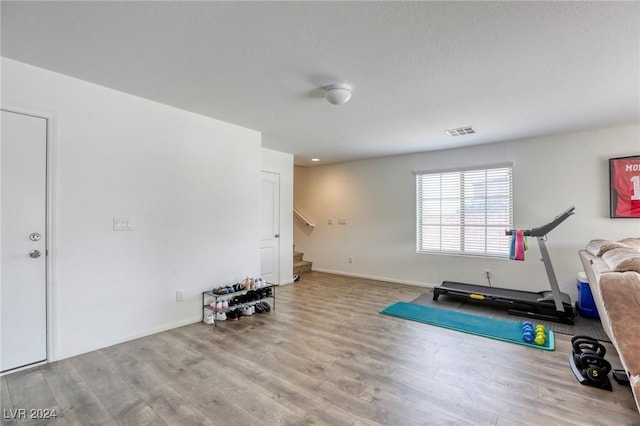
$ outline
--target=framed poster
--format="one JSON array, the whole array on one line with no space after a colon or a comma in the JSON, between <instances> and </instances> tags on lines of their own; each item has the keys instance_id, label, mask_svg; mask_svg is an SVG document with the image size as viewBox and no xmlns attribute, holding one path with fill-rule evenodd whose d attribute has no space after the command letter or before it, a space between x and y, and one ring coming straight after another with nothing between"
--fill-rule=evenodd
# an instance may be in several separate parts
<instances>
[{"instance_id":1,"label":"framed poster","mask_svg":"<svg viewBox=\"0 0 640 426\"><path fill-rule=\"evenodd\" d=\"M640 218L640 155L638 156L633 156L614 158L609 159L610 179L610 218Z\"/></svg>"}]
</instances>

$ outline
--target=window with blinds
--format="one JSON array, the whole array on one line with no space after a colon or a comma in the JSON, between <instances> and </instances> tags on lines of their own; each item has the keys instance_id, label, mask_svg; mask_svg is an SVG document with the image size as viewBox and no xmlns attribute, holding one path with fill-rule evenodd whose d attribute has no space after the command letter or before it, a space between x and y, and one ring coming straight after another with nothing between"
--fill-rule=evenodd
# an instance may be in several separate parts
<instances>
[{"instance_id":1,"label":"window with blinds","mask_svg":"<svg viewBox=\"0 0 640 426\"><path fill-rule=\"evenodd\" d=\"M422 253L433 253L456 254L497 257L509 257L510 237L505 235L505 230L512 229L512 167L503 165L484 169L457 170L434 173L430 172L416 173L417 203L417 252Z\"/></svg>"}]
</instances>

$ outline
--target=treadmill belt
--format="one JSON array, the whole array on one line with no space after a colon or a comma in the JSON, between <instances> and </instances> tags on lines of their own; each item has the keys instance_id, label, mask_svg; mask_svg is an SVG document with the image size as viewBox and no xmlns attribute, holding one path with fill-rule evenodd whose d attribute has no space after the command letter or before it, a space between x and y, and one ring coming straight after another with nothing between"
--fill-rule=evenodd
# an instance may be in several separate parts
<instances>
[{"instance_id":1,"label":"treadmill belt","mask_svg":"<svg viewBox=\"0 0 640 426\"><path fill-rule=\"evenodd\" d=\"M508 289L483 286L478 285L444 281L440 287L443 290L448 290L452 292L458 292L470 294L478 294L493 298L517 300L531 302L535 302L543 296L539 293L535 293L524 291ZM445 291L441 292L446 295Z\"/></svg>"}]
</instances>

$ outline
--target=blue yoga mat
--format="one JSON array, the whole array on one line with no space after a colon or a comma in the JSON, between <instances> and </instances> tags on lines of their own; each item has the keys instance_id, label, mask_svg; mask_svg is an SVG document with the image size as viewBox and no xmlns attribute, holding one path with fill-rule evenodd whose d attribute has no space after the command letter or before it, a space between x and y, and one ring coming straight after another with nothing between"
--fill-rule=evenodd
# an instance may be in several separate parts
<instances>
[{"instance_id":1,"label":"blue yoga mat","mask_svg":"<svg viewBox=\"0 0 640 426\"><path fill-rule=\"evenodd\" d=\"M543 346L533 343L528 343L522 340L522 321L509 321L474 315L447 309L436 308L404 302L397 302L379 311L383 314L437 326L494 339L550 351L555 349L554 332L546 328L546 342ZM534 328L536 323L532 320Z\"/></svg>"}]
</instances>

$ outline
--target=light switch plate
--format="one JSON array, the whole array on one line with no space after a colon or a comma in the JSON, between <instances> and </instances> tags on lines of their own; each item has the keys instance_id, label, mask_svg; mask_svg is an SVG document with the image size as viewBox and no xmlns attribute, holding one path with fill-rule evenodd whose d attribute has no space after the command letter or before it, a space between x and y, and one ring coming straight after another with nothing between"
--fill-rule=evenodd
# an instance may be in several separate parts
<instances>
[{"instance_id":1,"label":"light switch plate","mask_svg":"<svg viewBox=\"0 0 640 426\"><path fill-rule=\"evenodd\" d=\"M133 230L134 228L134 224L133 219L129 218L113 218L113 230L116 231L126 231Z\"/></svg>"}]
</instances>

